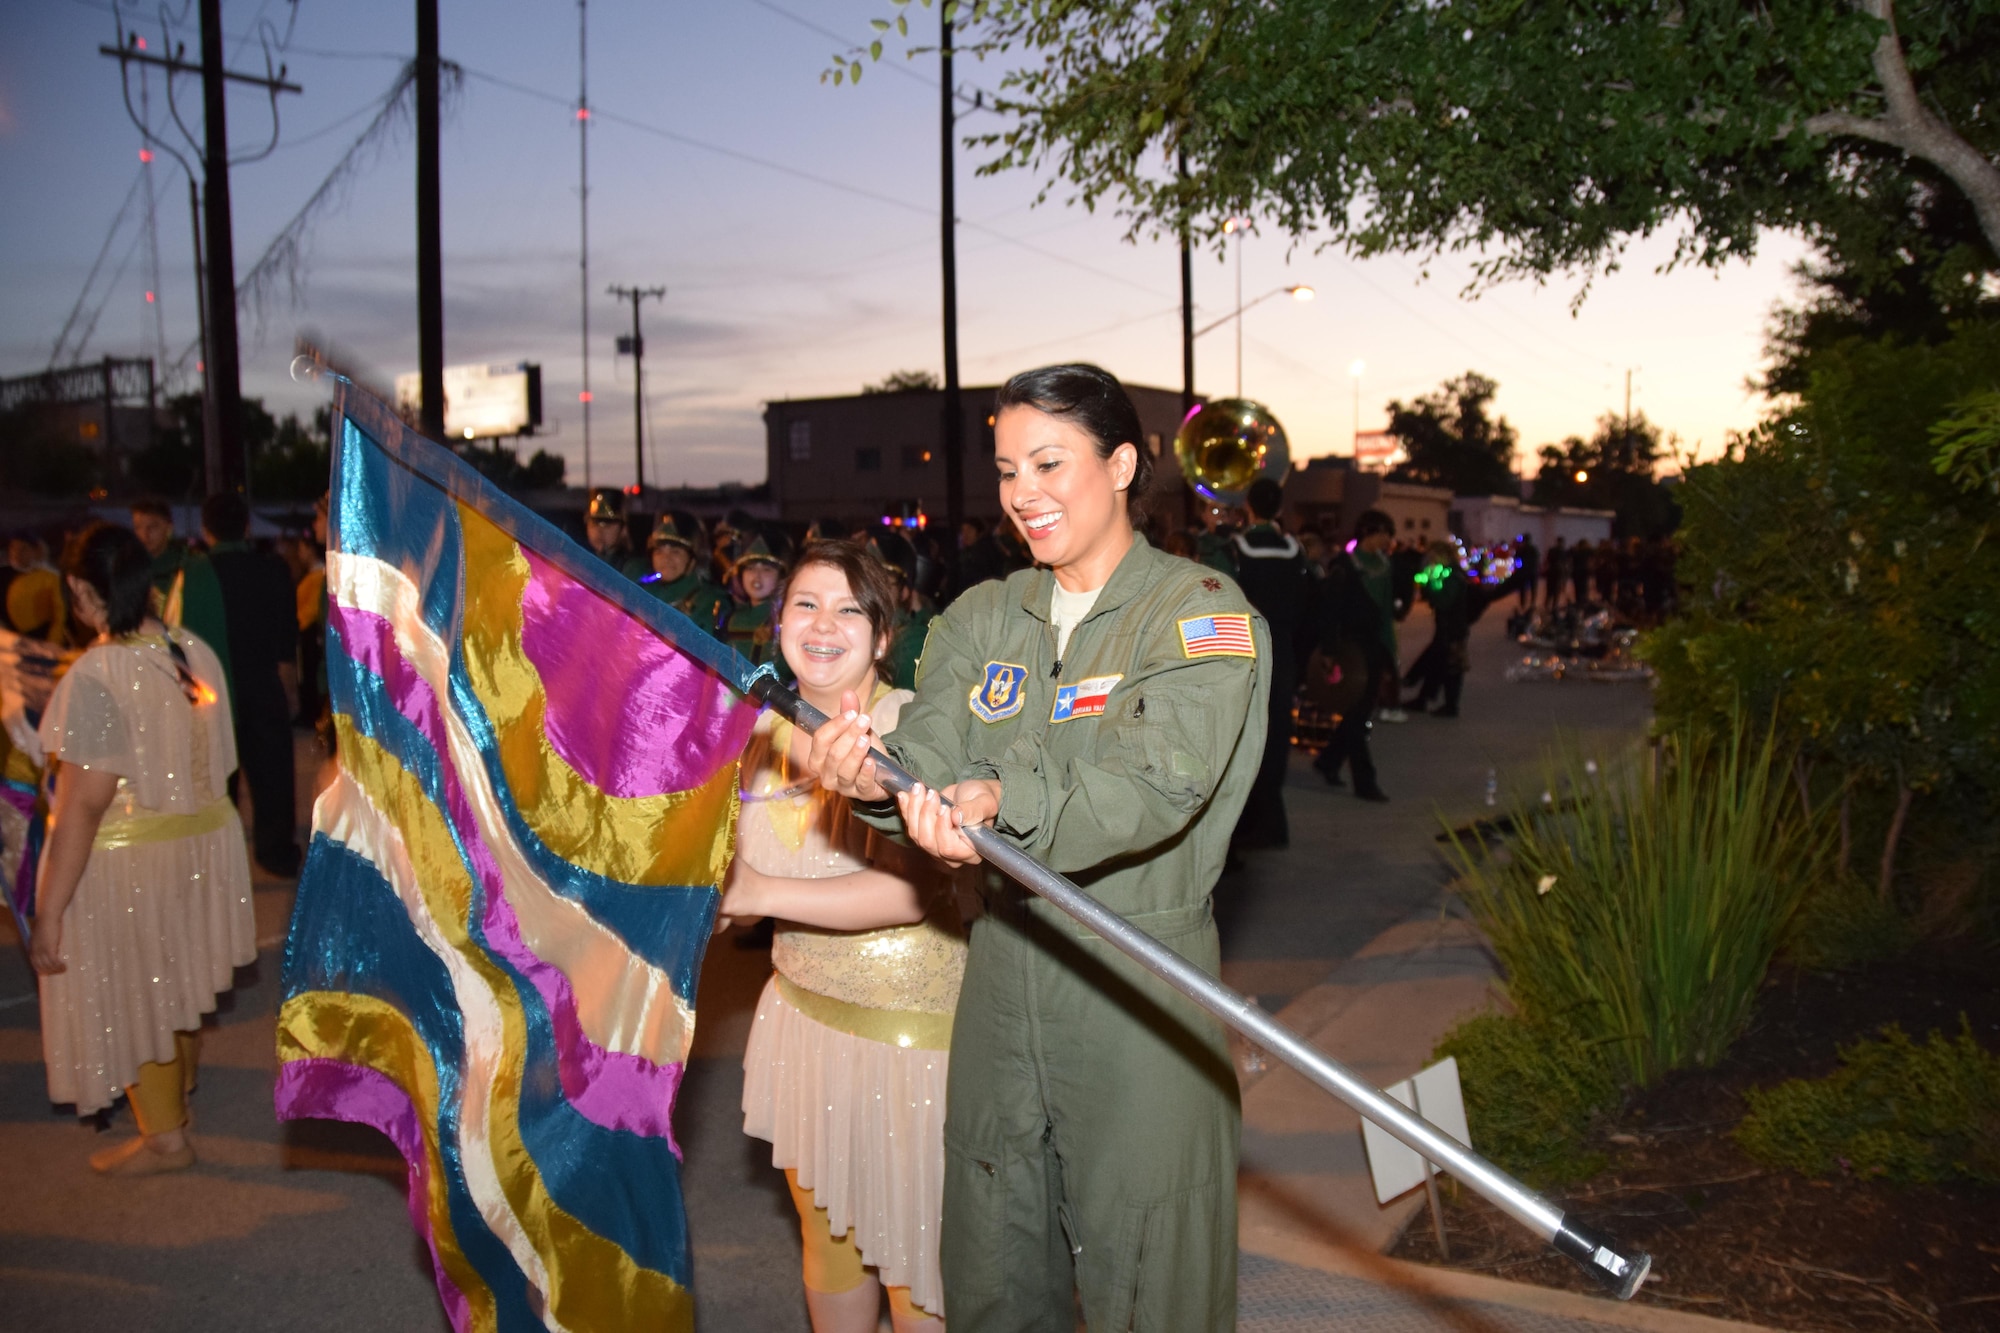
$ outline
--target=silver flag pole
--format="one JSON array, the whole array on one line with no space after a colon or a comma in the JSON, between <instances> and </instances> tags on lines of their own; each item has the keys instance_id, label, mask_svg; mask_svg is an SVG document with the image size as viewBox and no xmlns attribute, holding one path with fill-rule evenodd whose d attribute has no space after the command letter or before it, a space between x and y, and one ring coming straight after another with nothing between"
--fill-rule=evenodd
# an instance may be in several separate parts
<instances>
[{"instance_id":1,"label":"silver flag pole","mask_svg":"<svg viewBox=\"0 0 2000 1333\"><path fill-rule=\"evenodd\" d=\"M1315 1048L1252 1001L1229 988L986 826L967 826L963 831L983 859L1108 941L1197 1004L1430 1161L1440 1164L1473 1190L1583 1266L1622 1299L1631 1299L1651 1269L1651 1255L1626 1249L1575 1218L1378 1089L1341 1062ZM824 714L766 675L750 683L750 693L811 733L827 720ZM877 750L874 756L878 780L892 793L908 792L917 780Z\"/></svg>"}]
</instances>

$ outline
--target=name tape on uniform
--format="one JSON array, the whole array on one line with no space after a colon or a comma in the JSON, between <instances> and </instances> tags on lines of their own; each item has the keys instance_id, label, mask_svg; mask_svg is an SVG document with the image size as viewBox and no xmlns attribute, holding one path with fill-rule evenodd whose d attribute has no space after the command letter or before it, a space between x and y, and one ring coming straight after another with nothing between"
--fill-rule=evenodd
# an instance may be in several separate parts
<instances>
[{"instance_id":1,"label":"name tape on uniform","mask_svg":"<svg viewBox=\"0 0 2000 1333\"><path fill-rule=\"evenodd\" d=\"M1051 718L1051 723L1062 723L1076 718L1100 716L1106 711L1108 698L1113 688L1122 678L1122 673L1089 678L1057 688Z\"/></svg>"},{"instance_id":2,"label":"name tape on uniform","mask_svg":"<svg viewBox=\"0 0 2000 1333\"><path fill-rule=\"evenodd\" d=\"M1255 658L1256 654L1249 616L1245 614L1219 614L1183 619L1177 622L1186 658L1216 655L1229 655Z\"/></svg>"}]
</instances>

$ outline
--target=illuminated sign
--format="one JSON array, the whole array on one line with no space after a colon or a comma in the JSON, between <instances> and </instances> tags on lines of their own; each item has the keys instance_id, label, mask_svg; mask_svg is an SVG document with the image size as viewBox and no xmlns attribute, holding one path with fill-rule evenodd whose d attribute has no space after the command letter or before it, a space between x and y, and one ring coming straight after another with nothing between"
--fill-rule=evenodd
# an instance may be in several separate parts
<instances>
[{"instance_id":1,"label":"illuminated sign","mask_svg":"<svg viewBox=\"0 0 2000 1333\"><path fill-rule=\"evenodd\" d=\"M516 364L446 366L443 373L446 436L454 441L531 435L542 423L540 366L524 362ZM397 407L414 419L419 410L421 397L420 373L399 374L394 385Z\"/></svg>"}]
</instances>

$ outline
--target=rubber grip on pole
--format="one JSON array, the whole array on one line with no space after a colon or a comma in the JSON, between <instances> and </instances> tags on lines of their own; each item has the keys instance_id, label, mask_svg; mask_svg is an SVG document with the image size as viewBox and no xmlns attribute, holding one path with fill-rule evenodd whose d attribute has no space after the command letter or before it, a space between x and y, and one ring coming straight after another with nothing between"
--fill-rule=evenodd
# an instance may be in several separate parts
<instances>
[{"instance_id":1,"label":"rubber grip on pole","mask_svg":"<svg viewBox=\"0 0 2000 1333\"><path fill-rule=\"evenodd\" d=\"M1552 1240L1555 1248L1572 1258L1594 1276L1612 1288L1619 1300L1630 1300L1649 1273L1652 1261L1650 1254L1636 1252L1628 1256L1612 1248L1614 1242L1565 1214Z\"/></svg>"}]
</instances>

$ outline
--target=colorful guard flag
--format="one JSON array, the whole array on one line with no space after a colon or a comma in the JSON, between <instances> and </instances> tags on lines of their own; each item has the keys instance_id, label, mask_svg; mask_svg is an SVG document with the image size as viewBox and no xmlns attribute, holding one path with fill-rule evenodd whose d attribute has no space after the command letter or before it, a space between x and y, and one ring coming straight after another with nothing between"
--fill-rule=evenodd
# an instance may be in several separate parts
<instances>
[{"instance_id":1,"label":"colorful guard flag","mask_svg":"<svg viewBox=\"0 0 2000 1333\"><path fill-rule=\"evenodd\" d=\"M380 401L350 387L339 400L327 572L330 605L326 652L340 775L318 801L285 954L276 1099L278 1118L324 1117L372 1125L396 1143L408 1163L410 1216L429 1248L442 1301L456 1330L691 1328L690 1253L671 1115L693 1032L696 984L733 838L739 757L755 719L749 664L490 485L454 454L415 435Z\"/></svg>"}]
</instances>

